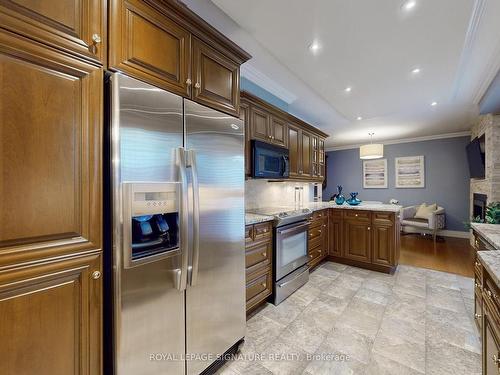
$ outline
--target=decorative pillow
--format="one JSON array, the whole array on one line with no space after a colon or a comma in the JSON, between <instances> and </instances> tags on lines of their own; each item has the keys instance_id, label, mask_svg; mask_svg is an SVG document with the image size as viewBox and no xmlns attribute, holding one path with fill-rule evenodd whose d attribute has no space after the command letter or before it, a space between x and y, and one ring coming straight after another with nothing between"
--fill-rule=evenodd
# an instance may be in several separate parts
<instances>
[{"instance_id":1,"label":"decorative pillow","mask_svg":"<svg viewBox=\"0 0 500 375\"><path fill-rule=\"evenodd\" d=\"M430 216L436 209L437 211L437 205L436 203L429 205L428 206L425 202L423 204L419 206L415 215L415 218L424 219L428 220Z\"/></svg>"}]
</instances>

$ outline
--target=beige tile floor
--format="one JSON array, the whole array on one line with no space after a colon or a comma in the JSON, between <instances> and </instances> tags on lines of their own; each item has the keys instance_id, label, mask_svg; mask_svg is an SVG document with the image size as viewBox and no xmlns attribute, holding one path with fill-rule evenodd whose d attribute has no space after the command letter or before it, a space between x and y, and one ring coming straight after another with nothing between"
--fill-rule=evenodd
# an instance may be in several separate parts
<instances>
[{"instance_id":1,"label":"beige tile floor","mask_svg":"<svg viewBox=\"0 0 500 375\"><path fill-rule=\"evenodd\" d=\"M326 374L438 374L469 375L481 373L481 346L477 330L473 320L473 279L442 272L400 265L393 276L329 262L312 272L308 283L277 307L269 304L247 321L247 334L238 359L233 360L220 369L219 374L231 375L254 374L303 374L307 375Z\"/></svg>"}]
</instances>

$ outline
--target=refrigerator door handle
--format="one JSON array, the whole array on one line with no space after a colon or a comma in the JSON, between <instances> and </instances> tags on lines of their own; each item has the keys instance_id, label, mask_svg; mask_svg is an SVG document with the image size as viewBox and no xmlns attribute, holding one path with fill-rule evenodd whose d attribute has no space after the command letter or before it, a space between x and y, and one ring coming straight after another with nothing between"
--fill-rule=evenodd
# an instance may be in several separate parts
<instances>
[{"instance_id":1,"label":"refrigerator door handle","mask_svg":"<svg viewBox=\"0 0 500 375\"><path fill-rule=\"evenodd\" d=\"M196 152L192 149L188 151L188 165L191 169L192 175L193 208L193 242L192 265L188 268L189 272L188 276L190 285L195 286L197 282L199 263L199 244L200 230L199 226L200 216L199 189L198 174L196 164Z\"/></svg>"},{"instance_id":2,"label":"refrigerator door handle","mask_svg":"<svg viewBox=\"0 0 500 375\"><path fill-rule=\"evenodd\" d=\"M186 153L183 147L176 148L176 164L178 168L181 187L180 198L180 239L181 261L181 268L175 270L175 277L174 284L176 288L181 291L186 289L187 283L188 255L188 189L188 185L186 171Z\"/></svg>"}]
</instances>

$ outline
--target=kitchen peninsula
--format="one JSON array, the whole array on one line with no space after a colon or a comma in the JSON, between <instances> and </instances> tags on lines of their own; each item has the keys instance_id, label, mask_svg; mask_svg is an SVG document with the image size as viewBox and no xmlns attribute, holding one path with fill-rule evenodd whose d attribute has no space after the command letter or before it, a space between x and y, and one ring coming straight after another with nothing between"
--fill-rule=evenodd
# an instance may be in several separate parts
<instances>
[{"instance_id":1,"label":"kitchen peninsula","mask_svg":"<svg viewBox=\"0 0 500 375\"><path fill-rule=\"evenodd\" d=\"M297 211L292 207L275 207L275 214L270 215L273 209L266 209L268 214L260 214L261 210L255 210L246 214L246 221L247 311L251 311L263 302L273 293L271 280L273 280L272 267L273 236L272 223L279 217L286 216L285 212L300 212L309 213L308 242L308 267L313 268L327 260L377 271L388 273L393 273L397 267L399 258L400 238L400 228L398 214L401 207L397 205L362 203L358 206L338 205L333 202L316 202L303 205Z\"/></svg>"}]
</instances>

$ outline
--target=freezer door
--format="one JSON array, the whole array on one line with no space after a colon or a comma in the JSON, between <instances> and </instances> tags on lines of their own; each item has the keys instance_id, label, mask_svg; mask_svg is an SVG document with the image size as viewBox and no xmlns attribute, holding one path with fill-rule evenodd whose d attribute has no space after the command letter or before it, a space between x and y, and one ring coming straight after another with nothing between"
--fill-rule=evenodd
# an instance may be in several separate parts
<instances>
[{"instance_id":1,"label":"freezer door","mask_svg":"<svg viewBox=\"0 0 500 375\"><path fill-rule=\"evenodd\" d=\"M154 233L152 215L132 218L130 213L124 216L124 205L133 203L125 201L133 198L134 194L124 192L125 187L140 186L139 194L145 191L154 198L150 205L162 202L164 192L176 192L177 187L167 183L176 182L180 189L184 188L187 194L187 181L182 183L181 167L184 160L182 102L180 97L120 74L114 74L111 78L112 109L111 114L112 129L111 134L113 210L113 244L112 248L114 303L114 371L116 375L185 374L185 292L177 271L182 267L182 247L184 242L187 251L187 196L181 190L179 200L185 200L185 216L181 215L183 202L163 208L161 213L179 210L181 245L166 256L148 259L144 257L137 265L125 264L124 258L131 245L124 246L124 239L130 241L132 234L123 232L137 226L145 238ZM167 213L161 217L176 221L174 215ZM161 230L166 230L168 223L161 220ZM139 220L132 224L123 220Z\"/></svg>"},{"instance_id":2,"label":"freezer door","mask_svg":"<svg viewBox=\"0 0 500 375\"><path fill-rule=\"evenodd\" d=\"M215 356L226 351L245 335L245 282L244 233L244 124L239 120L185 99L184 103L185 115L186 147L190 156L188 160L188 175L194 177L190 184L192 196L189 205L193 229L190 240L191 259L190 264L191 272L186 293L186 341L187 355L193 359L187 361L187 374L198 374L216 360ZM196 207L199 201L199 218Z\"/></svg>"}]
</instances>

